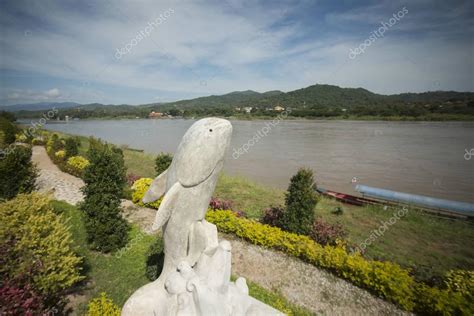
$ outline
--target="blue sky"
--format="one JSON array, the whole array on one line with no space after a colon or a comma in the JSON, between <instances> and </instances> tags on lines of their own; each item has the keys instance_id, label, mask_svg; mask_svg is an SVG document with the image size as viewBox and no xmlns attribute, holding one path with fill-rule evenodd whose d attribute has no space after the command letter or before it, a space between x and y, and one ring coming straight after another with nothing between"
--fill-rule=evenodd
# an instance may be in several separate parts
<instances>
[{"instance_id":1,"label":"blue sky","mask_svg":"<svg viewBox=\"0 0 474 316\"><path fill-rule=\"evenodd\" d=\"M440 90L474 91L473 64L474 13L471 1L291 1L226 0L216 1L145 1L106 0L102 1L34 1L9 0L0 2L1 43L0 48L0 105L21 103L74 101L79 103L138 104L167 101L248 89L261 92L272 90L288 91L319 83L335 84L344 87L361 87L383 94ZM392 25L387 26L383 35L376 37L373 32L390 22L394 14L399 16ZM349 55L357 46L365 50Z\"/></svg>"}]
</instances>

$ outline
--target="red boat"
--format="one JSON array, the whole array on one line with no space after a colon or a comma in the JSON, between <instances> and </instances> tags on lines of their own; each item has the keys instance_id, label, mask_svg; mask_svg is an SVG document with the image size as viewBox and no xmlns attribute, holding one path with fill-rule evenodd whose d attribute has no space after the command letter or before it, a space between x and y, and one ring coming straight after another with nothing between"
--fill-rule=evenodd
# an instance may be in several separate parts
<instances>
[{"instance_id":1,"label":"red boat","mask_svg":"<svg viewBox=\"0 0 474 316\"><path fill-rule=\"evenodd\" d=\"M365 198L337 192L331 190L327 190L323 188L317 188L316 191L321 194L335 199L344 203L360 206L361 206L369 204L391 204L389 203L383 203L379 201Z\"/></svg>"}]
</instances>

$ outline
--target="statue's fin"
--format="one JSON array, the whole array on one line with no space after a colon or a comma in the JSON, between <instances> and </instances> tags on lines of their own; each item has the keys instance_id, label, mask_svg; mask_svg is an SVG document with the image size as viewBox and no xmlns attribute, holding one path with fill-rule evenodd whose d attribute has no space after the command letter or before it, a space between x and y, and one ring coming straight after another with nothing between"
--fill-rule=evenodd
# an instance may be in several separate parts
<instances>
[{"instance_id":1,"label":"statue's fin","mask_svg":"<svg viewBox=\"0 0 474 316\"><path fill-rule=\"evenodd\" d=\"M164 197L156 214L155 220L152 227L152 230L157 230L163 226L168 220L178 197L179 193L183 188L179 182L177 182L170 188Z\"/></svg>"},{"instance_id":2,"label":"statue's fin","mask_svg":"<svg viewBox=\"0 0 474 316\"><path fill-rule=\"evenodd\" d=\"M155 201L158 199L165 193L166 189L167 177L168 169L167 169L157 177L155 179L150 186L148 190L145 194L142 200L144 204L149 203Z\"/></svg>"}]
</instances>

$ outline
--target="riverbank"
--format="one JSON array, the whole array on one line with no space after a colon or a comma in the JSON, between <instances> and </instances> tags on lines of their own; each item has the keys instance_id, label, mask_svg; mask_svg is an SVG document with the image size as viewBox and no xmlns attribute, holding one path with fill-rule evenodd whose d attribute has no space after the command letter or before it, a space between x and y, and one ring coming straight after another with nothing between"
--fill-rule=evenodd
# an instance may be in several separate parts
<instances>
[{"instance_id":1,"label":"riverbank","mask_svg":"<svg viewBox=\"0 0 474 316\"><path fill-rule=\"evenodd\" d=\"M405 315L411 314L402 311L395 306L321 269L278 251L270 250L251 244L232 235L220 234L220 238L230 240L232 244L232 271L235 276L241 276L247 279L251 295L289 314L302 316L322 313L328 315L350 314ZM84 184L82 180L59 170L53 163L42 146L34 146L32 159L38 166L40 173L38 180L39 191L52 192L56 200L52 204L57 212L67 216L77 251L85 258L87 267L87 280L70 293L68 307L73 314L83 314L87 302L104 291L121 307L131 293L141 286L149 282L144 276L144 264L147 260L147 251L157 237L149 229L157 210L138 206L127 200L122 200L122 214L133 226L130 235L131 244L118 254L107 255L91 251L87 245L82 212L73 204L82 201L81 188Z\"/></svg>"},{"instance_id":2,"label":"riverbank","mask_svg":"<svg viewBox=\"0 0 474 316\"><path fill-rule=\"evenodd\" d=\"M411 268L417 278L434 282L446 272L452 269L474 270L474 249L468 246L474 238L474 224L463 220L443 218L428 214L415 209L410 209L406 214L367 247L365 256L372 259L388 260L398 263L404 267ZM316 209L316 215L325 221L334 224L341 223L348 234L347 238L350 244L359 245L368 239L374 231L378 229L386 222L390 220L398 209L392 208L385 209L380 206L361 207L346 205L327 198L321 198ZM284 203L284 191L259 184L244 177L221 174L214 195L219 198L232 201L235 208L244 211L248 217L258 219L267 207ZM140 177L155 177L154 156L146 153L139 152L122 147L128 172ZM80 137L81 141L80 154L85 155L88 147L88 138ZM340 206L343 210L343 215L334 215L333 210Z\"/></svg>"}]
</instances>

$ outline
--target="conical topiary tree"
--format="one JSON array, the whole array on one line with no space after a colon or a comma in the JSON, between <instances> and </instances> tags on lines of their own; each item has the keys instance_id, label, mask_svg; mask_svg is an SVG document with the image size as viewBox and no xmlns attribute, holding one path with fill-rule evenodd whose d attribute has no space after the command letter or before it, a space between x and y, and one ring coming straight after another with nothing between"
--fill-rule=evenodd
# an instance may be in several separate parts
<instances>
[{"instance_id":1,"label":"conical topiary tree","mask_svg":"<svg viewBox=\"0 0 474 316\"><path fill-rule=\"evenodd\" d=\"M314 210L318 201L317 195L315 191L316 187L313 175L313 171L310 169L301 168L291 179L286 196L286 208L282 216L280 225L279 226L288 231L300 234L309 234L315 218Z\"/></svg>"},{"instance_id":2,"label":"conical topiary tree","mask_svg":"<svg viewBox=\"0 0 474 316\"><path fill-rule=\"evenodd\" d=\"M85 169L84 176L85 187L82 190L85 195L85 199L81 207L86 216L85 220L85 224L88 236L88 241L93 249L99 250L103 252L109 252L123 247L127 241L128 223L120 216L120 199L123 194L123 189L126 183L126 170L121 150L91 138L88 154L88 158L90 165Z\"/></svg>"}]
</instances>

